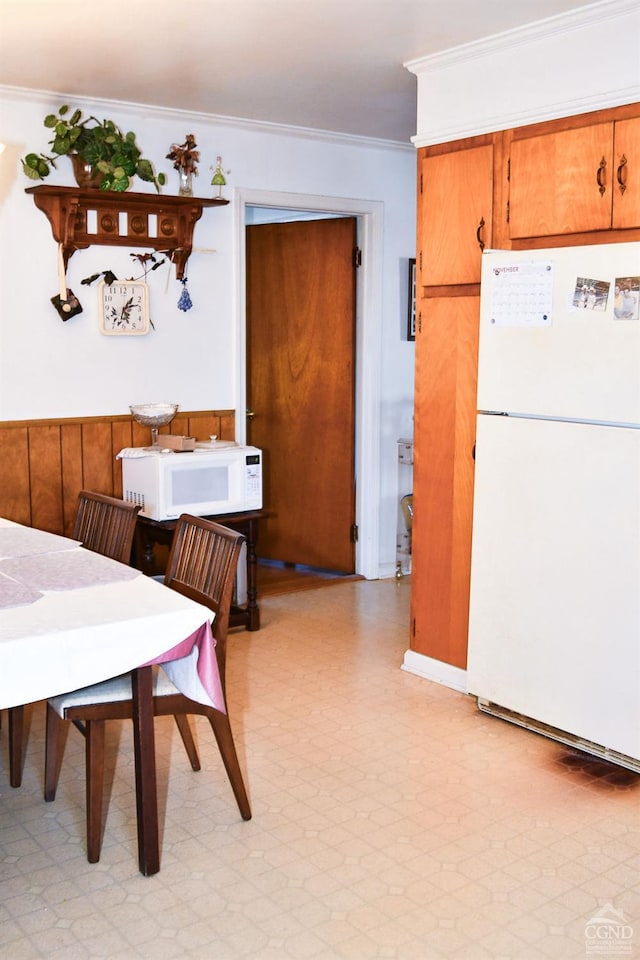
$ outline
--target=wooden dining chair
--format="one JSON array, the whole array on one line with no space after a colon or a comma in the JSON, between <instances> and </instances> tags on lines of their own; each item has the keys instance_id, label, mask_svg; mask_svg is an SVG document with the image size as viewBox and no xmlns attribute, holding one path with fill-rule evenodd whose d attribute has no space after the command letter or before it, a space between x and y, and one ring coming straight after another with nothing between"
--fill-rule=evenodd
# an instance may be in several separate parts
<instances>
[{"instance_id":1,"label":"wooden dining chair","mask_svg":"<svg viewBox=\"0 0 640 960\"><path fill-rule=\"evenodd\" d=\"M83 547L126 564L130 563L137 518L141 506L126 501L83 489L78 496L73 538L81 543ZM9 709L9 737L10 783L12 787L19 787L22 781L24 749L24 705Z\"/></svg>"},{"instance_id":2,"label":"wooden dining chair","mask_svg":"<svg viewBox=\"0 0 640 960\"><path fill-rule=\"evenodd\" d=\"M127 501L88 491L82 490L79 495L73 535L73 539L80 541L85 548L126 564L130 564L137 519L141 506Z\"/></svg>"},{"instance_id":3,"label":"wooden dining chair","mask_svg":"<svg viewBox=\"0 0 640 960\"><path fill-rule=\"evenodd\" d=\"M60 767L60 743L65 721L72 721L85 736L87 825L87 851L89 863L99 861L102 836L102 811L104 776L105 720L132 718L132 694L130 673L116 678L48 700L45 767L45 801L55 799ZM215 615L212 625L216 655L223 691L225 686L226 644L229 616L238 559L245 538L242 534L198 517L182 514L176 525L164 581L166 586L210 608ZM194 771L200 769L200 762L188 719L189 713L205 716L211 725L242 819L250 820L251 811L233 739L228 713L196 702L181 694L160 668L154 667L154 715L159 716L173 715Z\"/></svg>"}]
</instances>

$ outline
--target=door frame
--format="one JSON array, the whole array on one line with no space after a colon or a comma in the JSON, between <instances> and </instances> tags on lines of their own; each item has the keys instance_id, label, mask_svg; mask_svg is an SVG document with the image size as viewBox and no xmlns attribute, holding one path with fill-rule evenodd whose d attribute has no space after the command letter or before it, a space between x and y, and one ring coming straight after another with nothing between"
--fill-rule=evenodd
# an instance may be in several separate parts
<instances>
[{"instance_id":1,"label":"door frame","mask_svg":"<svg viewBox=\"0 0 640 960\"><path fill-rule=\"evenodd\" d=\"M353 216L357 219L357 241L362 254L361 265L356 272L355 463L357 540L355 562L356 573L370 579L379 579L380 419L380 397L383 254L383 203L356 199L237 188L233 188L234 223L234 263L237 267L234 308L236 340L235 386L236 438L243 444L246 440L246 256L245 234L246 206L252 206Z\"/></svg>"}]
</instances>

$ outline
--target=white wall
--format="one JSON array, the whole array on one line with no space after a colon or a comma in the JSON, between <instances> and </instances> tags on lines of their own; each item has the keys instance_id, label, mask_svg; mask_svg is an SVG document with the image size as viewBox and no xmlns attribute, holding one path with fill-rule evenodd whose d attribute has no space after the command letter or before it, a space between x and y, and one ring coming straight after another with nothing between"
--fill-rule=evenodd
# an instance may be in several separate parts
<instances>
[{"instance_id":1,"label":"white wall","mask_svg":"<svg viewBox=\"0 0 640 960\"><path fill-rule=\"evenodd\" d=\"M31 151L46 151L49 134L41 120L66 100L62 95L0 89L1 140L6 146L0 160L0 420L126 414L130 402L172 399L185 409L238 408L245 402L239 391L235 306L236 291L233 205L205 210L194 231L194 250L186 272L194 308L185 314L176 309L181 287L170 264L162 267L149 277L152 320L156 328L146 337L104 337L98 332L97 285L82 286L82 278L109 268L121 278L140 275L129 254L137 249L97 246L76 253L69 262L67 282L83 304L83 313L62 323L49 300L58 291L57 251L48 222L24 190L33 184L23 176L18 158ZM397 438L412 434L414 348L405 339L406 259L415 255L415 157L413 149L376 141L336 136L125 104L85 102L75 97L70 103L101 118L108 117L136 133L143 152L169 178L164 193L177 194L177 174L164 158L171 144L194 132L202 157L194 194L212 197L209 166L220 153L229 172L225 195L231 199L235 188L360 199L384 204L381 343L362 347L379 349L383 359L380 375L379 570L383 575L394 571L397 506ZM47 183L73 186L69 161L62 157ZM153 193L153 187L135 180L134 190Z\"/></svg>"}]
</instances>

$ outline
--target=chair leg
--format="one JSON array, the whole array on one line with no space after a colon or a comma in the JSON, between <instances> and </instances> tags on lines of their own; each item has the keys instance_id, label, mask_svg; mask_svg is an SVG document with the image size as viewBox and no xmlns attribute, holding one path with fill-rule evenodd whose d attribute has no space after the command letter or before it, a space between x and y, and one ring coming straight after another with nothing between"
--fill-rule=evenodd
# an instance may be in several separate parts
<instances>
[{"instance_id":1,"label":"chair leg","mask_svg":"<svg viewBox=\"0 0 640 960\"><path fill-rule=\"evenodd\" d=\"M46 712L45 766L45 774L44 797L45 801L50 802L55 799L61 765L62 755L63 732L65 723L51 706L47 703Z\"/></svg>"},{"instance_id":2,"label":"chair leg","mask_svg":"<svg viewBox=\"0 0 640 960\"><path fill-rule=\"evenodd\" d=\"M186 714L174 714L174 719L179 731L193 771L199 771L201 767L198 754L189 723L188 718Z\"/></svg>"},{"instance_id":3,"label":"chair leg","mask_svg":"<svg viewBox=\"0 0 640 960\"><path fill-rule=\"evenodd\" d=\"M229 719L227 715L217 711L207 714L215 736L230 783L243 820L250 820L252 815L234 743Z\"/></svg>"},{"instance_id":4,"label":"chair leg","mask_svg":"<svg viewBox=\"0 0 640 960\"><path fill-rule=\"evenodd\" d=\"M9 738L10 766L10 785L17 788L21 786L23 770L23 749L24 727L24 706L17 706L9 709L9 722L8 726Z\"/></svg>"},{"instance_id":5,"label":"chair leg","mask_svg":"<svg viewBox=\"0 0 640 960\"><path fill-rule=\"evenodd\" d=\"M86 725L85 743L86 763L86 797L87 819L87 855L89 863L95 863L99 861L101 849L102 831L102 810L104 786L105 742L105 720L87 720Z\"/></svg>"}]
</instances>

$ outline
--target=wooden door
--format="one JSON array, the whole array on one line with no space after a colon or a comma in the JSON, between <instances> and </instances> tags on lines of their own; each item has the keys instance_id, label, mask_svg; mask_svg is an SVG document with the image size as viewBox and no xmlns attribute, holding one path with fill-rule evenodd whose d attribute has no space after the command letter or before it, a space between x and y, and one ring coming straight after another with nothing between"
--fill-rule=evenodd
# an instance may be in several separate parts
<instances>
[{"instance_id":1,"label":"wooden door","mask_svg":"<svg viewBox=\"0 0 640 960\"><path fill-rule=\"evenodd\" d=\"M614 228L628 228L640 226L640 117L615 122L614 159L615 173L613 170L611 177L613 185L613 220L612 224Z\"/></svg>"},{"instance_id":2,"label":"wooden door","mask_svg":"<svg viewBox=\"0 0 640 960\"><path fill-rule=\"evenodd\" d=\"M416 338L414 464L412 551L411 648L426 656L465 668L466 661L469 602L476 409L479 306L479 296L422 299L419 305L421 320Z\"/></svg>"},{"instance_id":3,"label":"wooden door","mask_svg":"<svg viewBox=\"0 0 640 960\"><path fill-rule=\"evenodd\" d=\"M422 270L418 283L427 286L476 283L480 281L482 242L487 246L491 244L493 196L493 146L489 144L435 156L426 156L421 163L419 195L421 232L419 250L422 256Z\"/></svg>"},{"instance_id":4,"label":"wooden door","mask_svg":"<svg viewBox=\"0 0 640 960\"><path fill-rule=\"evenodd\" d=\"M604 123L514 140L511 146L509 218L511 238L540 237L610 229L614 173L613 160L613 123Z\"/></svg>"},{"instance_id":5,"label":"wooden door","mask_svg":"<svg viewBox=\"0 0 640 960\"><path fill-rule=\"evenodd\" d=\"M261 525L259 552L261 557L348 573L355 571L355 555L352 531L355 520L355 272L356 220L352 218L247 226L247 406L254 414L248 425L248 442L264 450L264 505L274 516Z\"/></svg>"}]
</instances>

